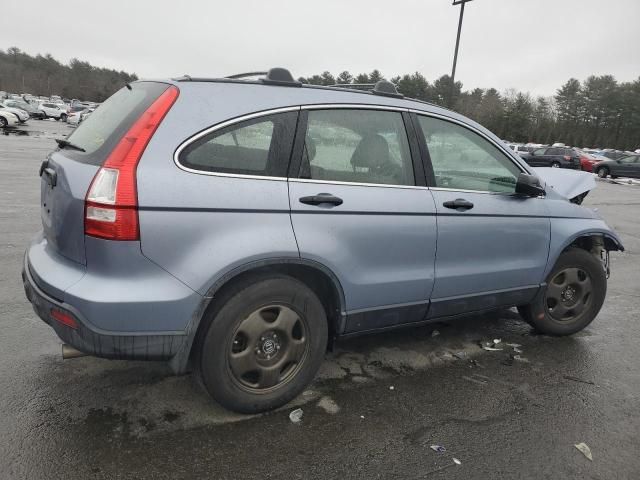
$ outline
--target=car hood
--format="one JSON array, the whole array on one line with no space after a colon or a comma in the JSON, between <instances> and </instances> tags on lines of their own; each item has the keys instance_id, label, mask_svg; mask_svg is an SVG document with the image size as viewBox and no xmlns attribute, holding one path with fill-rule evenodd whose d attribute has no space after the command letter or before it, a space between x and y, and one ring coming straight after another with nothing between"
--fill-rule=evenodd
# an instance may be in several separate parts
<instances>
[{"instance_id":1,"label":"car hood","mask_svg":"<svg viewBox=\"0 0 640 480\"><path fill-rule=\"evenodd\" d=\"M566 169L546 167L541 167L532 169L540 179L544 181L547 187L552 187L554 191L563 196L570 199L596 188L596 182L593 175L585 172Z\"/></svg>"}]
</instances>

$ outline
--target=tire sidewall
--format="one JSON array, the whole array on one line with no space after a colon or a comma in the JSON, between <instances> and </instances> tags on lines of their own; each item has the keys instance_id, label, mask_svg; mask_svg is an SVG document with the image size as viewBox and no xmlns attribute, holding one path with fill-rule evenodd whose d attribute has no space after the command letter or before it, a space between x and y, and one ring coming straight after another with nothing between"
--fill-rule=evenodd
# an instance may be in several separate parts
<instances>
[{"instance_id":1,"label":"tire sidewall","mask_svg":"<svg viewBox=\"0 0 640 480\"><path fill-rule=\"evenodd\" d=\"M215 400L228 409L243 413L255 413L272 409L285 404L299 394L313 379L324 358L327 342L328 328L326 314L318 297L304 284L290 277L282 276L259 280L246 286L234 295L214 314L214 318L207 319L210 323L207 331L200 345L199 360L199 369L204 385ZM309 340L308 348L303 363L297 373L286 382L273 390L265 393L250 392L242 389L232 377L228 364L228 350L237 327L246 316L260 307L273 304L280 304L290 306L299 313L305 315Z\"/></svg>"},{"instance_id":2,"label":"tire sidewall","mask_svg":"<svg viewBox=\"0 0 640 480\"><path fill-rule=\"evenodd\" d=\"M598 169L597 173L598 177L602 178L606 178L608 175L608 171L606 167L602 167Z\"/></svg>"},{"instance_id":3,"label":"tire sidewall","mask_svg":"<svg viewBox=\"0 0 640 480\"><path fill-rule=\"evenodd\" d=\"M535 311L544 311L544 318L540 319L533 316L527 320L536 328L544 333L555 335L568 335L578 332L590 324L600 311L606 297L607 283L606 275L601 261L592 254L582 249L572 249L562 253L553 269L547 278L547 284L562 270L573 267L583 269L589 274L592 284L591 302L588 308L577 318L569 322L561 322L551 317L546 306L546 292L541 298L542 305L538 305Z\"/></svg>"}]
</instances>

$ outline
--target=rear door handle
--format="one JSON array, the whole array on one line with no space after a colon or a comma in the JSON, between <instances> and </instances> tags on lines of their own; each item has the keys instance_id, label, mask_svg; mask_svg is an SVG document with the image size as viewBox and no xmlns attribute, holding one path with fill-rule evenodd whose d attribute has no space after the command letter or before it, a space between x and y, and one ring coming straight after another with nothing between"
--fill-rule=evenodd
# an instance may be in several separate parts
<instances>
[{"instance_id":1,"label":"rear door handle","mask_svg":"<svg viewBox=\"0 0 640 480\"><path fill-rule=\"evenodd\" d=\"M328 193L318 193L320 194L309 196L302 197L298 200L302 203L311 205L330 204L337 206L341 205L344 201L340 198Z\"/></svg>"},{"instance_id":2,"label":"rear door handle","mask_svg":"<svg viewBox=\"0 0 640 480\"><path fill-rule=\"evenodd\" d=\"M447 208L454 209L461 211L468 210L473 208L474 204L464 199L459 198L452 201L447 201L443 203L443 206Z\"/></svg>"}]
</instances>

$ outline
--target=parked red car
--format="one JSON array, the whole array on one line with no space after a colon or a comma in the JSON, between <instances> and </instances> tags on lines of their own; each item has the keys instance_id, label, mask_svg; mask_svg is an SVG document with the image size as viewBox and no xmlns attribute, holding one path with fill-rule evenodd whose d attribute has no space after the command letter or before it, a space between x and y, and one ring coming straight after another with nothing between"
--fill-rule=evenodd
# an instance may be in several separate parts
<instances>
[{"instance_id":1,"label":"parked red car","mask_svg":"<svg viewBox=\"0 0 640 480\"><path fill-rule=\"evenodd\" d=\"M595 157L590 154L580 150L577 150L580 158L581 168L583 171L592 172L593 170L593 166L598 162L602 160Z\"/></svg>"}]
</instances>

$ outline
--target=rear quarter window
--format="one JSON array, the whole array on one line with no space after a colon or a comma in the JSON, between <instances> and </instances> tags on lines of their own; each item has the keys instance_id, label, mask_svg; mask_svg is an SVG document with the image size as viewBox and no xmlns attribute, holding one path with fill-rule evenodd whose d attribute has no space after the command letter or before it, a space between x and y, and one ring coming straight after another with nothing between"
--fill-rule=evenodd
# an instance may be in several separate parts
<instances>
[{"instance_id":1,"label":"rear quarter window","mask_svg":"<svg viewBox=\"0 0 640 480\"><path fill-rule=\"evenodd\" d=\"M170 85L157 82L135 82L130 85L131 89L124 87L104 102L85 120L79 125L69 137L69 141L85 150L84 152L67 149L65 155L79 162L101 166L117 143L138 118Z\"/></svg>"},{"instance_id":2,"label":"rear quarter window","mask_svg":"<svg viewBox=\"0 0 640 480\"><path fill-rule=\"evenodd\" d=\"M225 128L217 129L197 139L185 147L179 154L179 162L181 166L194 170L234 175L243 175L281 177L286 177L298 112L285 112L256 118L234 124Z\"/></svg>"}]
</instances>

